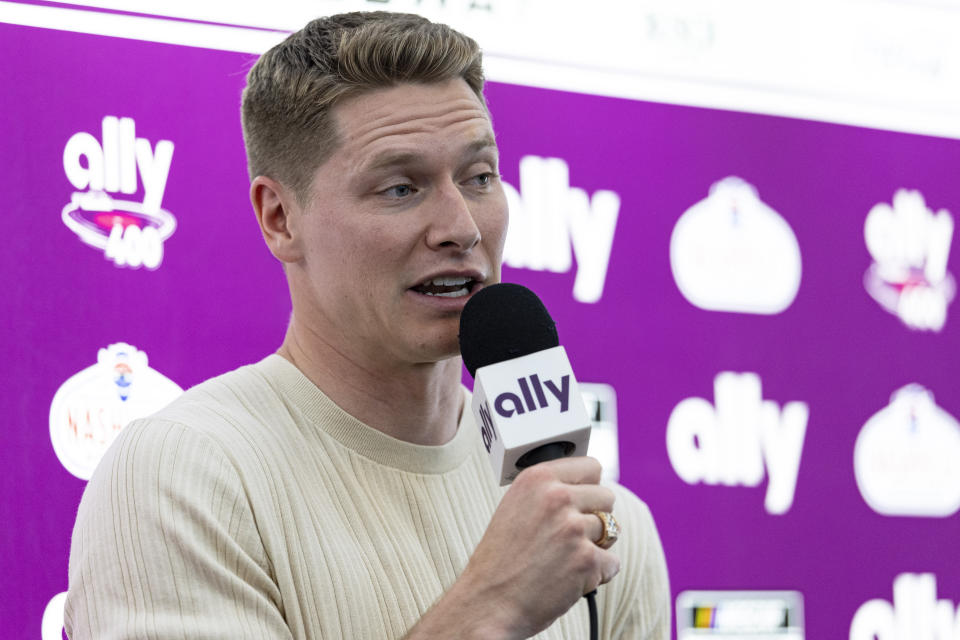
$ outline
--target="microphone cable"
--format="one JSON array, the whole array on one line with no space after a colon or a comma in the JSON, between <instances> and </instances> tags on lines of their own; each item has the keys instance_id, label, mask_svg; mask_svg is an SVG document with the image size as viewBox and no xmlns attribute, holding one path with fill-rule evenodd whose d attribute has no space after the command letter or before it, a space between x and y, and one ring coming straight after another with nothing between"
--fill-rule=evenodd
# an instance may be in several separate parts
<instances>
[{"instance_id":1,"label":"microphone cable","mask_svg":"<svg viewBox=\"0 0 960 640\"><path fill-rule=\"evenodd\" d=\"M598 640L598 616L595 598L597 594L597 590L595 589L583 596L587 600L589 619L590 631L589 640Z\"/></svg>"}]
</instances>

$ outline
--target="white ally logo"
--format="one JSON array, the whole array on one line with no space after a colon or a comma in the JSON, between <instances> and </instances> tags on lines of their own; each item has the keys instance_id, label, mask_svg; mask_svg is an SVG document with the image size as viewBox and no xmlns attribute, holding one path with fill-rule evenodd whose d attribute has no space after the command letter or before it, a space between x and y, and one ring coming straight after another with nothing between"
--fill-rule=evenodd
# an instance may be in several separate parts
<instances>
[{"instance_id":1,"label":"white ally logo","mask_svg":"<svg viewBox=\"0 0 960 640\"><path fill-rule=\"evenodd\" d=\"M148 366L147 354L128 344L118 342L98 351L97 363L78 372L63 383L55 394L50 407L49 421L52 444L58 459L69 472L80 479L88 480L105 452L124 426L132 420L149 415L164 407L184 391L178 385Z\"/></svg>"},{"instance_id":2,"label":"white ally logo","mask_svg":"<svg viewBox=\"0 0 960 640\"><path fill-rule=\"evenodd\" d=\"M955 418L935 404L933 394L920 385L910 384L893 393L890 404L870 418L859 433L854 450L854 469L858 487L865 501L876 512L890 516L950 517L960 510L960 425Z\"/></svg>"},{"instance_id":3,"label":"white ally logo","mask_svg":"<svg viewBox=\"0 0 960 640\"><path fill-rule=\"evenodd\" d=\"M931 573L916 574L904 573L897 576L893 583L893 603L879 599L870 600L859 607L851 623L849 640L960 640L960 610L949 600L937 598L936 576Z\"/></svg>"},{"instance_id":4,"label":"white ally logo","mask_svg":"<svg viewBox=\"0 0 960 640\"><path fill-rule=\"evenodd\" d=\"M503 182L510 213L510 222L504 253L504 261L509 267L563 273L571 271L575 254L577 267L572 296L580 302L595 303L602 297L621 199L614 191L598 190L591 197L582 189L570 186L569 167L563 159L526 156L520 160L520 190Z\"/></svg>"},{"instance_id":5,"label":"white ally logo","mask_svg":"<svg viewBox=\"0 0 960 640\"><path fill-rule=\"evenodd\" d=\"M689 208L676 223L670 240L670 259L673 276L682 295L693 305L704 310L760 314L777 314L788 308L796 297L801 282L801 254L796 237L788 223L777 212L760 200L755 187L737 177L727 177L711 186L708 197Z\"/></svg>"},{"instance_id":6,"label":"white ally logo","mask_svg":"<svg viewBox=\"0 0 960 640\"><path fill-rule=\"evenodd\" d=\"M690 485L700 482L710 485L744 486L753 487L759 486L764 477L764 466L769 477L765 500L765 510L772 514L782 514L788 511L793 501L809 413L808 404L801 402L787 402L782 409L775 402L762 399L760 377L754 373L721 372L714 380L715 406L704 398L686 398L677 405L669 418L666 436L669 459L678 476Z\"/></svg>"},{"instance_id":7,"label":"white ally logo","mask_svg":"<svg viewBox=\"0 0 960 640\"><path fill-rule=\"evenodd\" d=\"M947 266L954 226L950 213L943 208L936 213L928 208L922 195L917 191L901 189L894 194L893 204L881 203L874 206L867 215L864 231L866 246L873 260L864 277L864 284L868 293L882 308L898 317L909 328L918 330L941 331L947 319L947 307L954 297L956 286L954 278L947 270Z\"/></svg>"},{"instance_id":8,"label":"white ally logo","mask_svg":"<svg viewBox=\"0 0 960 640\"><path fill-rule=\"evenodd\" d=\"M105 116L102 121L101 133L102 143L89 133L79 132L70 137L63 151L63 165L66 176L76 190L62 212L62 221L85 243L104 252L105 257L121 267L157 269L163 260L163 242L169 238L176 228L176 218L161 207L175 145L170 140L161 140L152 148L149 140L136 137L134 119ZM143 187L142 202L114 197L109 194L132 195L138 193L138 174Z\"/></svg>"}]
</instances>

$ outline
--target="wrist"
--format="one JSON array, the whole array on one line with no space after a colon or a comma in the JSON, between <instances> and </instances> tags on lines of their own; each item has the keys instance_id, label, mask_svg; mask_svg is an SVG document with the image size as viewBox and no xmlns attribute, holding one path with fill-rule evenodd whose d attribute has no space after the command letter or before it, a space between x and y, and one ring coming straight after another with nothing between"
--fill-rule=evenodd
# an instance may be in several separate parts
<instances>
[{"instance_id":1,"label":"wrist","mask_svg":"<svg viewBox=\"0 0 960 640\"><path fill-rule=\"evenodd\" d=\"M488 585L474 585L468 570L454 584L431 608L405 637L406 640L416 640L441 637L455 637L465 640L519 640L530 636L525 632L518 613Z\"/></svg>"}]
</instances>

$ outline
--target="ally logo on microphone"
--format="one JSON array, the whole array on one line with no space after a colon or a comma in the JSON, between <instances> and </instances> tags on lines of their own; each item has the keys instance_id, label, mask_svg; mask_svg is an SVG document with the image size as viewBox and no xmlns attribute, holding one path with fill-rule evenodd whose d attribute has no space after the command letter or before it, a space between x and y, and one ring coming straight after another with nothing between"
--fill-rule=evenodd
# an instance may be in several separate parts
<instances>
[{"instance_id":1,"label":"ally logo on microphone","mask_svg":"<svg viewBox=\"0 0 960 640\"><path fill-rule=\"evenodd\" d=\"M519 396L511 392L504 392L498 395L494 402L494 406L497 413L505 418L548 407L548 399L544 391L545 387L559 401L560 413L567 412L569 405L570 375L563 375L560 380L560 386L550 380L546 380L541 384L538 374L531 374L529 378L523 377L516 379L523 399Z\"/></svg>"},{"instance_id":2,"label":"ally logo on microphone","mask_svg":"<svg viewBox=\"0 0 960 640\"><path fill-rule=\"evenodd\" d=\"M473 406L491 465L502 485L511 482L522 468L518 463L525 454L544 444L562 443L570 455L586 455L592 424L582 401L571 402L571 398L581 398L580 391L564 348L557 346L524 356L481 367L476 370Z\"/></svg>"},{"instance_id":3,"label":"ally logo on microphone","mask_svg":"<svg viewBox=\"0 0 960 640\"><path fill-rule=\"evenodd\" d=\"M527 377L521 377L516 380L521 395L506 390L498 395L493 402L495 412L504 418L508 418L525 413L547 408L550 402L544 390L547 389L558 402L560 413L567 413L569 406L570 382L571 378L570 374L561 376L559 386L553 380L544 380L542 384L538 374L532 374ZM482 402L477 410L481 421L481 435L486 451L490 453L493 442L498 437L488 402Z\"/></svg>"}]
</instances>

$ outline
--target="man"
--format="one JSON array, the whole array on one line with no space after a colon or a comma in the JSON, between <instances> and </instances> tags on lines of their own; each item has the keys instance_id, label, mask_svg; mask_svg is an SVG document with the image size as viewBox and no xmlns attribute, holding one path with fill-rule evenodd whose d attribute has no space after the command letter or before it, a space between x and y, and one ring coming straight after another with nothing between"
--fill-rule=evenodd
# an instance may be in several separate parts
<instances>
[{"instance_id":1,"label":"man","mask_svg":"<svg viewBox=\"0 0 960 640\"><path fill-rule=\"evenodd\" d=\"M266 245L284 265L294 312L279 354L196 386L163 412L127 426L100 465L84 494L73 538L65 627L72 638L527 638L583 638L589 629L583 595L598 586L602 637L663 640L669 636L669 595L662 550L647 508L625 489L600 487L600 465L589 457L552 461L526 469L505 492L491 475L460 378L457 336L460 311L473 292L498 281L508 211L499 180L497 149L483 96L479 49L468 37L415 16L374 13L335 16L313 22L262 57L250 72L242 106L253 203ZM625 533L613 554L602 514L614 508Z\"/></svg>"}]
</instances>

